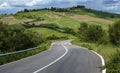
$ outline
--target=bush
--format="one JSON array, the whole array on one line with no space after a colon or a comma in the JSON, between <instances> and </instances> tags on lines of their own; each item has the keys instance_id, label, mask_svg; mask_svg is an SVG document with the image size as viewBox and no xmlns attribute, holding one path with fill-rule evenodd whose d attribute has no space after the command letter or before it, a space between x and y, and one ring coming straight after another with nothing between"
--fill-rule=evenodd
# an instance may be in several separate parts
<instances>
[{"instance_id":1,"label":"bush","mask_svg":"<svg viewBox=\"0 0 120 73\"><path fill-rule=\"evenodd\" d=\"M93 48L88 44L83 43L83 44L80 45L87 48L90 50L93 50Z\"/></svg>"},{"instance_id":2,"label":"bush","mask_svg":"<svg viewBox=\"0 0 120 73\"><path fill-rule=\"evenodd\" d=\"M42 35L36 32L30 31L26 31L25 33L27 36L36 46L41 44L42 43L46 40Z\"/></svg>"},{"instance_id":3,"label":"bush","mask_svg":"<svg viewBox=\"0 0 120 73\"><path fill-rule=\"evenodd\" d=\"M119 20L117 21L113 24L114 25L109 26L109 35L111 43L115 45L120 45L120 20Z\"/></svg>"},{"instance_id":4,"label":"bush","mask_svg":"<svg viewBox=\"0 0 120 73\"><path fill-rule=\"evenodd\" d=\"M90 25L87 30L86 33L86 37L85 35L86 40L96 42L94 41L98 41L104 37L105 37L105 32L100 25Z\"/></svg>"},{"instance_id":5,"label":"bush","mask_svg":"<svg viewBox=\"0 0 120 73\"><path fill-rule=\"evenodd\" d=\"M117 54L111 55L111 60L106 64L107 70L108 68L108 73L116 73L120 73L116 71L118 71L119 70L120 71L120 65L119 66L120 62L120 52L117 48L116 53ZM113 72L113 71L114 71L115 72Z\"/></svg>"},{"instance_id":6,"label":"bush","mask_svg":"<svg viewBox=\"0 0 120 73\"><path fill-rule=\"evenodd\" d=\"M40 24L40 27L49 28L50 29L54 29L55 30L60 29L59 26L58 26L54 24Z\"/></svg>"},{"instance_id":7,"label":"bush","mask_svg":"<svg viewBox=\"0 0 120 73\"><path fill-rule=\"evenodd\" d=\"M47 37L48 40L55 40L60 39L60 38L54 35Z\"/></svg>"},{"instance_id":8,"label":"bush","mask_svg":"<svg viewBox=\"0 0 120 73\"><path fill-rule=\"evenodd\" d=\"M9 25L1 23L0 24L0 48L1 52L5 52L16 51L30 48L36 46L36 45L32 40L31 42L31 38L27 38L29 37L24 33L25 29L25 28L17 26L13 25L15 26L11 25Z\"/></svg>"},{"instance_id":9,"label":"bush","mask_svg":"<svg viewBox=\"0 0 120 73\"><path fill-rule=\"evenodd\" d=\"M83 39L85 35L86 29L88 29L88 24L84 22L82 22L80 27L78 29L78 34L82 34L79 36Z\"/></svg>"},{"instance_id":10,"label":"bush","mask_svg":"<svg viewBox=\"0 0 120 73\"><path fill-rule=\"evenodd\" d=\"M96 42L103 38L103 36L104 38L106 33L105 32L100 25L89 25L88 27L87 23L82 23L81 27L79 29L79 33L81 34L81 38L85 40L86 41Z\"/></svg>"},{"instance_id":11,"label":"bush","mask_svg":"<svg viewBox=\"0 0 120 73\"><path fill-rule=\"evenodd\" d=\"M73 29L66 27L60 29L64 30L63 33L66 33L75 35L76 34Z\"/></svg>"}]
</instances>

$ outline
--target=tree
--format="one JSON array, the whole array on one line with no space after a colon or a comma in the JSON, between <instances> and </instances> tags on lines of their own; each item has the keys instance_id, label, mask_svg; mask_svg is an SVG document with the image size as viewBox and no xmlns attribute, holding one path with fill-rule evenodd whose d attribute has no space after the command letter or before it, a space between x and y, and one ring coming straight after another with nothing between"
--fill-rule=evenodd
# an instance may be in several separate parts
<instances>
[{"instance_id":1,"label":"tree","mask_svg":"<svg viewBox=\"0 0 120 73\"><path fill-rule=\"evenodd\" d=\"M85 8L85 6L77 5L76 9L77 8Z\"/></svg>"},{"instance_id":2,"label":"tree","mask_svg":"<svg viewBox=\"0 0 120 73\"><path fill-rule=\"evenodd\" d=\"M111 15L110 18L115 18L115 16L113 15Z\"/></svg>"},{"instance_id":3,"label":"tree","mask_svg":"<svg viewBox=\"0 0 120 73\"><path fill-rule=\"evenodd\" d=\"M79 29L78 33L80 34L80 38L81 38L86 41L96 42L103 38L103 36L104 38L106 33L105 32L100 25L89 25L89 27L87 23L82 23Z\"/></svg>"},{"instance_id":4,"label":"tree","mask_svg":"<svg viewBox=\"0 0 120 73\"><path fill-rule=\"evenodd\" d=\"M57 9L55 7L51 7L51 11L55 11Z\"/></svg>"},{"instance_id":5,"label":"tree","mask_svg":"<svg viewBox=\"0 0 120 73\"><path fill-rule=\"evenodd\" d=\"M114 25L109 26L109 35L111 43L115 45L120 45L120 20L119 20L117 21L113 24Z\"/></svg>"},{"instance_id":6,"label":"tree","mask_svg":"<svg viewBox=\"0 0 120 73\"><path fill-rule=\"evenodd\" d=\"M29 12L29 10L28 9L24 9L24 12Z\"/></svg>"},{"instance_id":7,"label":"tree","mask_svg":"<svg viewBox=\"0 0 120 73\"><path fill-rule=\"evenodd\" d=\"M14 24L14 26L1 23L0 24L0 49L2 52L6 52L15 51L26 49L36 46L31 40L31 38L28 38L26 34L24 33L25 29L22 27L18 27L17 25L17 28Z\"/></svg>"},{"instance_id":8,"label":"tree","mask_svg":"<svg viewBox=\"0 0 120 73\"><path fill-rule=\"evenodd\" d=\"M86 31L86 37L85 35L86 40L95 42L98 41L104 37L105 37L105 32L100 25L90 25Z\"/></svg>"},{"instance_id":9,"label":"tree","mask_svg":"<svg viewBox=\"0 0 120 73\"><path fill-rule=\"evenodd\" d=\"M84 34L84 31L88 28L88 24L84 22L83 21L78 29L78 33L83 34Z\"/></svg>"}]
</instances>

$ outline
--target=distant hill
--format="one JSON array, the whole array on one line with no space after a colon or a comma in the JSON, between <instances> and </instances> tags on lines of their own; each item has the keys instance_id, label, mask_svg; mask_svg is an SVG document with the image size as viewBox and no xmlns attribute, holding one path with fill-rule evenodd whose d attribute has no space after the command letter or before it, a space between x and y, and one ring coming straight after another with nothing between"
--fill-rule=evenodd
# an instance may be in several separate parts
<instances>
[{"instance_id":1,"label":"distant hill","mask_svg":"<svg viewBox=\"0 0 120 73\"><path fill-rule=\"evenodd\" d=\"M21 12L25 12L38 11L45 10L49 10L57 12L66 12L79 14L86 15L86 14L92 16L102 18L120 18L120 14L112 13L101 11L96 10L88 8L84 7L86 6L76 5L78 6L75 6L67 8L61 8L53 7L49 8L37 9L31 9L33 10L24 9L23 11L19 11ZM19 12L18 12L18 13L19 13Z\"/></svg>"}]
</instances>

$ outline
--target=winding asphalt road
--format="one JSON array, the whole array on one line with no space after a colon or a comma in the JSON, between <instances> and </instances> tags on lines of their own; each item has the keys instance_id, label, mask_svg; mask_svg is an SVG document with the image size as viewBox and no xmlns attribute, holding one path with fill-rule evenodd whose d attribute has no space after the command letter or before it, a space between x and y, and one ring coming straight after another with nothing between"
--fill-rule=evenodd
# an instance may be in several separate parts
<instances>
[{"instance_id":1,"label":"winding asphalt road","mask_svg":"<svg viewBox=\"0 0 120 73\"><path fill-rule=\"evenodd\" d=\"M70 41L58 41L60 42L55 42L50 49L41 53L24 59L10 63L0 66L0 73L103 73L101 72L99 67L101 66L101 59L97 55L90 51L86 49L78 47L79 46L75 46L70 43Z\"/></svg>"}]
</instances>

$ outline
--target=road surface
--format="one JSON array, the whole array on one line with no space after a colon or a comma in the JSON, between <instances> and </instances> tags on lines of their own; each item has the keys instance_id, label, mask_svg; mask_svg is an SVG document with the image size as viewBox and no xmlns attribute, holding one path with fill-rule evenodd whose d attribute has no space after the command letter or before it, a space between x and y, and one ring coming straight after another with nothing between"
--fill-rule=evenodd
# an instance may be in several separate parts
<instances>
[{"instance_id":1,"label":"road surface","mask_svg":"<svg viewBox=\"0 0 120 73\"><path fill-rule=\"evenodd\" d=\"M55 42L49 50L43 52L33 56L26 58L25 58L21 60L10 63L0 66L0 73L103 73L101 72L99 67L101 66L101 61L100 57L95 54L92 52L86 49L78 47L79 46L75 46L70 43L70 41L58 41L60 42Z\"/></svg>"}]
</instances>

